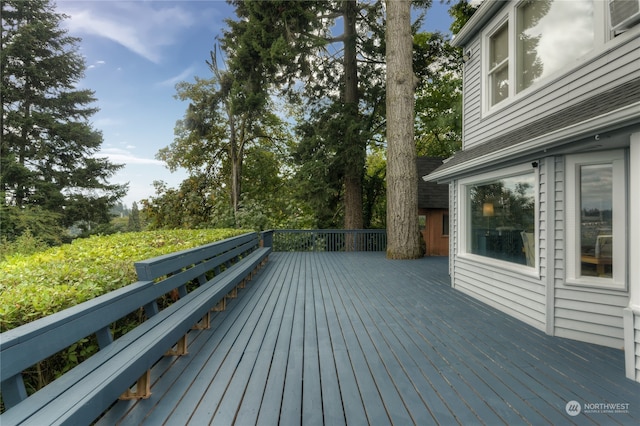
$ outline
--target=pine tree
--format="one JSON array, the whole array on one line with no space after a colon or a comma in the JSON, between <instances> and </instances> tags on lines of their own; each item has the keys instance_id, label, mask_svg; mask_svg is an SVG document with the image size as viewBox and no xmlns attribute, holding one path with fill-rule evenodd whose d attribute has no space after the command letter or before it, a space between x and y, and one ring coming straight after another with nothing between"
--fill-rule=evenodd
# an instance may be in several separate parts
<instances>
[{"instance_id":1,"label":"pine tree","mask_svg":"<svg viewBox=\"0 0 640 426\"><path fill-rule=\"evenodd\" d=\"M131 211L129 215L128 222L127 230L133 232L141 231L142 229L139 210L136 202L133 202Z\"/></svg>"},{"instance_id":2,"label":"pine tree","mask_svg":"<svg viewBox=\"0 0 640 426\"><path fill-rule=\"evenodd\" d=\"M122 166L110 163L107 159L94 157L102 142L102 132L93 129L88 120L99 110L91 105L96 101L93 90L77 89L77 83L83 76L86 66L76 47L80 40L70 36L59 25L65 17L55 12L51 0L1 0L2 26L0 61L2 98L1 102L2 138L0 145L0 202L11 208L21 209L32 208L60 216L60 225L67 227L76 222L89 229L91 224L108 222L110 207L126 193L126 185L112 185L107 182Z\"/></svg>"}]
</instances>

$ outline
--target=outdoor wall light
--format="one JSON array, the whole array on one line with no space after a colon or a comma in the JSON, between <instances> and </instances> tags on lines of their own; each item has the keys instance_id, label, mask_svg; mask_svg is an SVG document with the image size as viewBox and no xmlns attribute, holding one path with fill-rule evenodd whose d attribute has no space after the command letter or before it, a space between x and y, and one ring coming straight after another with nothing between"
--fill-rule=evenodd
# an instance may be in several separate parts
<instances>
[{"instance_id":1,"label":"outdoor wall light","mask_svg":"<svg viewBox=\"0 0 640 426\"><path fill-rule=\"evenodd\" d=\"M469 61L472 55L472 51L470 50L467 51L467 52L463 54L462 58L465 63Z\"/></svg>"}]
</instances>

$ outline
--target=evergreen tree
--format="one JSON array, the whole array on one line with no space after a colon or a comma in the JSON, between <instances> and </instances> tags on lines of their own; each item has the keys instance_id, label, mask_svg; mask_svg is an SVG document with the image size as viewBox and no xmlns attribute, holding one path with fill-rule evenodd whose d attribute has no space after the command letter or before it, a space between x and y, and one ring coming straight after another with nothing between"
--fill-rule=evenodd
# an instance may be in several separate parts
<instances>
[{"instance_id":1,"label":"evergreen tree","mask_svg":"<svg viewBox=\"0 0 640 426\"><path fill-rule=\"evenodd\" d=\"M136 202L133 202L131 211L129 215L128 222L127 230L133 232L141 231L142 229L139 210Z\"/></svg>"},{"instance_id":2,"label":"evergreen tree","mask_svg":"<svg viewBox=\"0 0 640 426\"><path fill-rule=\"evenodd\" d=\"M362 92L372 94L358 85L363 80L372 86L381 83L379 66L383 61L380 50L382 7L380 1L364 2L349 0L290 2L286 1L271 1L233 0L239 20L228 22L230 29L225 35L225 42L236 49L244 60L240 61L240 67L249 64L271 82L282 87L296 88L301 79L304 83L305 124L300 127L299 133L303 141L296 157L303 167L300 174L303 186L315 194L314 204L320 207L330 201L332 205L320 210L341 211L344 228L363 228L362 184L365 168L366 149L371 122L360 107ZM319 226L334 226L338 223L327 223L319 216ZM339 35L335 25L341 21L343 26ZM364 109L370 112L377 109L369 104ZM342 210L334 203L338 200L342 200Z\"/></svg>"},{"instance_id":3,"label":"evergreen tree","mask_svg":"<svg viewBox=\"0 0 640 426\"><path fill-rule=\"evenodd\" d=\"M102 134L91 126L88 120L98 109L90 105L95 102L94 91L76 88L86 68L84 61L77 51L78 38L68 36L66 30L59 28L64 15L56 13L50 0L1 0L2 26L0 61L2 98L1 102L2 140L0 144L0 202L8 208L22 209L31 207L60 217L59 225L67 227L75 223L87 230L94 224L109 222L109 208L126 193L126 185L112 185L107 182L122 166L112 164L105 158L94 157L102 142Z\"/></svg>"}]
</instances>

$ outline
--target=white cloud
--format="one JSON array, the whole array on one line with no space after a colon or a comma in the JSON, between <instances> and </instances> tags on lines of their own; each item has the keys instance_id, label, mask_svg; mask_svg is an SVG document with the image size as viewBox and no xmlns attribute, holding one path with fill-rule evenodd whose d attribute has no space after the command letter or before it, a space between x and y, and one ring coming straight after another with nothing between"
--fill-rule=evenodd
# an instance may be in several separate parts
<instances>
[{"instance_id":1,"label":"white cloud","mask_svg":"<svg viewBox=\"0 0 640 426\"><path fill-rule=\"evenodd\" d=\"M165 162L150 158L139 157L132 153L131 151L119 148L110 147L106 147L96 154L96 157L107 157L109 161L116 164L137 165L149 165L166 166Z\"/></svg>"},{"instance_id":2,"label":"white cloud","mask_svg":"<svg viewBox=\"0 0 640 426\"><path fill-rule=\"evenodd\" d=\"M166 2L121 2L59 1L57 9L70 17L63 22L72 35L92 35L109 39L121 45L154 63L159 63L162 59L162 47L173 45L180 33L194 24L195 18L178 4Z\"/></svg>"},{"instance_id":3,"label":"white cloud","mask_svg":"<svg viewBox=\"0 0 640 426\"><path fill-rule=\"evenodd\" d=\"M99 67L100 67L106 64L106 61L100 60L98 60L88 66L87 69L93 69Z\"/></svg>"},{"instance_id":4,"label":"white cloud","mask_svg":"<svg viewBox=\"0 0 640 426\"><path fill-rule=\"evenodd\" d=\"M170 86L172 87L179 82L187 80L189 77L193 77L196 67L192 65L177 75L169 78L157 84L160 86Z\"/></svg>"}]
</instances>

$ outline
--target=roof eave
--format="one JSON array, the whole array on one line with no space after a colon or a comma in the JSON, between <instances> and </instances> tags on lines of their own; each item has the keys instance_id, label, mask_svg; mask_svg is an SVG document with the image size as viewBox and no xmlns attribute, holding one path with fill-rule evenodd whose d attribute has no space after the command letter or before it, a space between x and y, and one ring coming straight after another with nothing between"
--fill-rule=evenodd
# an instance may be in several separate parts
<instances>
[{"instance_id":1,"label":"roof eave","mask_svg":"<svg viewBox=\"0 0 640 426\"><path fill-rule=\"evenodd\" d=\"M590 134L594 134L620 127L632 122L637 122L639 118L640 102L636 102L618 109L593 118L508 147L504 149L480 156L444 169L435 171L421 178L428 182L447 182L469 171L480 168L487 164L494 164L498 162L503 162L529 155L535 152L543 152L556 146L585 138Z\"/></svg>"},{"instance_id":2,"label":"roof eave","mask_svg":"<svg viewBox=\"0 0 640 426\"><path fill-rule=\"evenodd\" d=\"M502 6L506 4L509 0L484 0L476 11L469 20L454 37L451 42L452 46L461 47L465 46L474 35L480 31Z\"/></svg>"}]
</instances>

